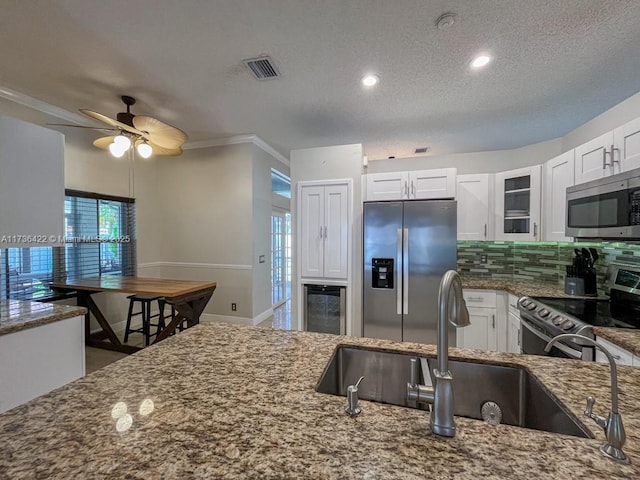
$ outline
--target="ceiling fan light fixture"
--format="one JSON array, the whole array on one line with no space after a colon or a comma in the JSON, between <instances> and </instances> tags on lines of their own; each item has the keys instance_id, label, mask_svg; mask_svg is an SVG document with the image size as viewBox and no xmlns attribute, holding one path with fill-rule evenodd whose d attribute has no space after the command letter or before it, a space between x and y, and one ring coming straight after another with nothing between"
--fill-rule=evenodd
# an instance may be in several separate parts
<instances>
[{"instance_id":1,"label":"ceiling fan light fixture","mask_svg":"<svg viewBox=\"0 0 640 480\"><path fill-rule=\"evenodd\" d=\"M118 144L114 142L109 145L109 151L112 156L116 158L121 158L125 153L128 149L129 148L122 148L121 144Z\"/></svg>"},{"instance_id":2,"label":"ceiling fan light fixture","mask_svg":"<svg viewBox=\"0 0 640 480\"><path fill-rule=\"evenodd\" d=\"M131 139L126 136L122 134L121 134L119 135L118 135L114 138L113 143L117 145L124 151L125 151L131 147Z\"/></svg>"},{"instance_id":3,"label":"ceiling fan light fixture","mask_svg":"<svg viewBox=\"0 0 640 480\"><path fill-rule=\"evenodd\" d=\"M150 146L147 142L143 142L143 143L138 144L136 148L137 152L142 158L146 159L150 158L153 153L153 149L151 145Z\"/></svg>"}]
</instances>

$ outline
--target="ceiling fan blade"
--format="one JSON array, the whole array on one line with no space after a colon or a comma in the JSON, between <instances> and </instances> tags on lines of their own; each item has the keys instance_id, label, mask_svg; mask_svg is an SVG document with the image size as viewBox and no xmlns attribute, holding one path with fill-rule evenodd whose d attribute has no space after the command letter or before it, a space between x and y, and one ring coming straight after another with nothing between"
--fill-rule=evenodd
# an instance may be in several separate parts
<instances>
[{"instance_id":1,"label":"ceiling fan blade","mask_svg":"<svg viewBox=\"0 0 640 480\"><path fill-rule=\"evenodd\" d=\"M89 129L97 131L117 131L119 130L115 128L101 127L85 126L68 124L46 123L48 124L45 125L50 126L58 126L69 127L78 128Z\"/></svg>"},{"instance_id":2,"label":"ceiling fan blade","mask_svg":"<svg viewBox=\"0 0 640 480\"><path fill-rule=\"evenodd\" d=\"M101 149L106 150L108 150L110 144L114 142L115 136L106 136L108 137L103 137L96 139L93 143L94 146Z\"/></svg>"},{"instance_id":3,"label":"ceiling fan blade","mask_svg":"<svg viewBox=\"0 0 640 480\"><path fill-rule=\"evenodd\" d=\"M135 128L143 132L143 136L153 143L161 147L168 149L175 149L180 147L188 138L185 132L173 126L151 117L142 115L138 115L133 118L133 123Z\"/></svg>"},{"instance_id":4,"label":"ceiling fan blade","mask_svg":"<svg viewBox=\"0 0 640 480\"><path fill-rule=\"evenodd\" d=\"M172 148L165 148L150 141L146 142L152 147L153 151L152 155L167 156L180 156L183 152L180 147ZM139 139L135 141L135 147L144 141Z\"/></svg>"},{"instance_id":5,"label":"ceiling fan blade","mask_svg":"<svg viewBox=\"0 0 640 480\"><path fill-rule=\"evenodd\" d=\"M84 114L94 119L113 127L138 135L143 135L143 132L135 128L106 116L97 112L92 111L84 109L80 109L79 111Z\"/></svg>"}]
</instances>

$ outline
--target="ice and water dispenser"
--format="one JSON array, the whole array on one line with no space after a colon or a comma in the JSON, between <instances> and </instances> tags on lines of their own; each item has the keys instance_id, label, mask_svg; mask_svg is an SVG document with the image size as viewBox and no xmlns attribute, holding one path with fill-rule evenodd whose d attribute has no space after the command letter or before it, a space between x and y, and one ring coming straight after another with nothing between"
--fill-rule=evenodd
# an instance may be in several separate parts
<instances>
[{"instance_id":1,"label":"ice and water dispenser","mask_svg":"<svg viewBox=\"0 0 640 480\"><path fill-rule=\"evenodd\" d=\"M372 258L372 288L387 289L394 289L394 258Z\"/></svg>"}]
</instances>

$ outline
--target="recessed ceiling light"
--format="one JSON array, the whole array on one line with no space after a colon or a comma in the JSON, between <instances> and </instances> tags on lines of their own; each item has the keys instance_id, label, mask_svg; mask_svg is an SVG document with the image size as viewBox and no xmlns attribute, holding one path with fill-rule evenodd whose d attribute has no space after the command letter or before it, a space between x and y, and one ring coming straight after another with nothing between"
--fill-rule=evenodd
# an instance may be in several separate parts
<instances>
[{"instance_id":1,"label":"recessed ceiling light","mask_svg":"<svg viewBox=\"0 0 640 480\"><path fill-rule=\"evenodd\" d=\"M435 24L438 29L447 29L454 25L457 14L450 12L448 12L443 14L436 20Z\"/></svg>"},{"instance_id":2,"label":"recessed ceiling light","mask_svg":"<svg viewBox=\"0 0 640 480\"><path fill-rule=\"evenodd\" d=\"M492 57L486 54L481 54L474 58L471 63L471 67L474 68L481 68L487 65L491 62L492 58Z\"/></svg>"},{"instance_id":3,"label":"recessed ceiling light","mask_svg":"<svg viewBox=\"0 0 640 480\"><path fill-rule=\"evenodd\" d=\"M367 75L362 78L362 84L366 87L371 87L376 85L379 81L379 77L376 75L371 74L373 75Z\"/></svg>"}]
</instances>

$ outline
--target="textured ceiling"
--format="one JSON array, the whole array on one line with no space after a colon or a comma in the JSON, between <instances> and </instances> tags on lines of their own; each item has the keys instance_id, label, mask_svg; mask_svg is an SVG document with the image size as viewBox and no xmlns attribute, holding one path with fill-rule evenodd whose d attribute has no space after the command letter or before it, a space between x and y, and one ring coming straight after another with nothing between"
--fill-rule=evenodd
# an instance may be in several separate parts
<instances>
[{"instance_id":1,"label":"textured ceiling","mask_svg":"<svg viewBox=\"0 0 640 480\"><path fill-rule=\"evenodd\" d=\"M458 1L298 0L0 0L0 59L0 84L70 111L85 107L112 116L121 109L119 94L131 94L140 100L133 112L152 115L185 129L193 141L254 132L286 155L290 149L362 142L370 159L412 155L414 147L430 146L429 154L437 154L514 148L560 136L640 90L640 2L636 0L462 0ZM247 71L240 60L262 54L271 54L282 74L281 80L258 82ZM495 61L482 72L471 72L468 63L479 50L493 53ZM439 31L433 22L447 10L458 14L455 26ZM367 72L376 72L382 80L376 88L364 91L359 80Z\"/></svg>"}]
</instances>

